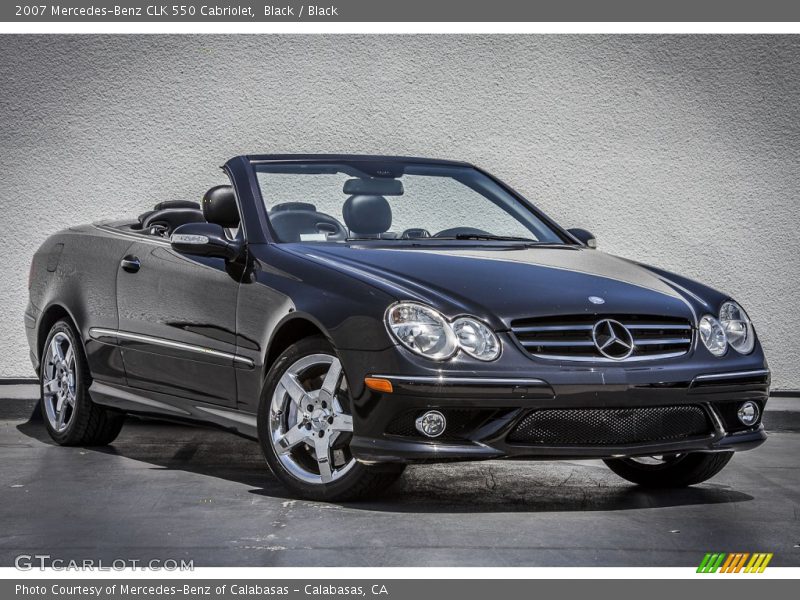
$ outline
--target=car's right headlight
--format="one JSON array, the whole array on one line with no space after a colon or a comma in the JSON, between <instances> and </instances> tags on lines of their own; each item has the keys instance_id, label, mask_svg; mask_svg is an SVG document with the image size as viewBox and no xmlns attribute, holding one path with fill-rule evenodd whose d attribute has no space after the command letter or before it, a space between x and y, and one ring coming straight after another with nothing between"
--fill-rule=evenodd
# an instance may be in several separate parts
<instances>
[{"instance_id":1,"label":"car's right headlight","mask_svg":"<svg viewBox=\"0 0 800 600\"><path fill-rule=\"evenodd\" d=\"M755 342L755 333L751 322L748 316L740 305L733 301L728 301L722 304L719 313L719 320L725 331L727 341L733 349L742 354L748 354L753 350Z\"/></svg>"},{"instance_id":2,"label":"car's right headlight","mask_svg":"<svg viewBox=\"0 0 800 600\"><path fill-rule=\"evenodd\" d=\"M415 302L402 302L391 306L387 311L385 318L387 326L393 335L406 347L416 353L435 360L444 360L454 355L458 348L458 342L455 334L444 316L432 308Z\"/></svg>"},{"instance_id":3,"label":"car's right headlight","mask_svg":"<svg viewBox=\"0 0 800 600\"><path fill-rule=\"evenodd\" d=\"M725 330L720 322L714 317L710 315L705 315L700 320L698 328L701 339L706 347L714 356L721 357L726 353L728 344Z\"/></svg>"}]
</instances>

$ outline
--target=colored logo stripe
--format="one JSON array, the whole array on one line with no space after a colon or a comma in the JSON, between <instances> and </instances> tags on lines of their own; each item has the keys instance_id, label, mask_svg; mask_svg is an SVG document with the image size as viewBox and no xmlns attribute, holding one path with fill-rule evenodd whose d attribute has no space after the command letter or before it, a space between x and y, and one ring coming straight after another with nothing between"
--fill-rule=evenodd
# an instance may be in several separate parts
<instances>
[{"instance_id":1,"label":"colored logo stripe","mask_svg":"<svg viewBox=\"0 0 800 600\"><path fill-rule=\"evenodd\" d=\"M737 573L741 572L748 573L763 573L773 556L773 553L728 553L706 553L696 572L701 573Z\"/></svg>"}]
</instances>

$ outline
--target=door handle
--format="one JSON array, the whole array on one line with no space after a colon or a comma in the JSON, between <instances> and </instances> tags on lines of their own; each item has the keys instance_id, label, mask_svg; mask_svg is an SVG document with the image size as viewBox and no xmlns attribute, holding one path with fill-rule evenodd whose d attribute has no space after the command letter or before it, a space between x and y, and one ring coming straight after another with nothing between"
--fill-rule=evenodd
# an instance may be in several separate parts
<instances>
[{"instance_id":1,"label":"door handle","mask_svg":"<svg viewBox=\"0 0 800 600\"><path fill-rule=\"evenodd\" d=\"M139 259L135 256L128 255L122 259L120 265L123 270L130 273L134 273L138 272L141 266Z\"/></svg>"}]
</instances>

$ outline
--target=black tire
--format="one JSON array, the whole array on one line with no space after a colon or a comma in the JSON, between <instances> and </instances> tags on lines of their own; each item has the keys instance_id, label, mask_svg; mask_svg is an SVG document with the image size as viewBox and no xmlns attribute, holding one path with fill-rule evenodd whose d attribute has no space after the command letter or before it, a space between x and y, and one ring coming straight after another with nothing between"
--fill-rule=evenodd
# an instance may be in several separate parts
<instances>
[{"instance_id":1,"label":"black tire","mask_svg":"<svg viewBox=\"0 0 800 600\"><path fill-rule=\"evenodd\" d=\"M42 351L39 382L40 386L40 408L45 425L51 438L61 446L103 446L112 442L118 435L123 425L125 417L124 413L101 407L92 401L88 392L92 379L83 347L79 337L71 324L65 320L60 320L54 324L49 333ZM53 339L60 334L67 337L74 354L74 404L66 428L59 432L54 426L48 414L44 387L48 354Z\"/></svg>"},{"instance_id":2,"label":"black tire","mask_svg":"<svg viewBox=\"0 0 800 600\"><path fill-rule=\"evenodd\" d=\"M258 421L258 433L260 446L267 462L274 475L295 495L302 498L325 501L345 501L361 499L375 496L384 491L398 479L404 470L405 465L390 463L379 465L365 465L355 462L346 473L328 483L308 483L296 477L280 462L272 443L272 432L270 422L270 411L273 395L280 380L289 368L302 358L317 354L324 354L336 357L335 351L325 338L318 336L303 339L291 346L278 357L265 379L259 404Z\"/></svg>"},{"instance_id":3,"label":"black tire","mask_svg":"<svg viewBox=\"0 0 800 600\"><path fill-rule=\"evenodd\" d=\"M604 461L611 470L621 477L631 482L645 487L662 488L673 488L684 487L704 482L717 474L726 466L733 456L733 452L722 452L720 453L690 453L677 456L666 461L662 464L643 464L631 458L609 459Z\"/></svg>"}]
</instances>

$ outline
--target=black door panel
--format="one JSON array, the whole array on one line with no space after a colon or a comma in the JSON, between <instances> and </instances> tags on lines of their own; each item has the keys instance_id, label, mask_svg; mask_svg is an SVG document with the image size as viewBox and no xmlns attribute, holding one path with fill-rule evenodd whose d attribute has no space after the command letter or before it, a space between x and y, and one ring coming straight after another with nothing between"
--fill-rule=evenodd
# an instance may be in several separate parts
<instances>
[{"instance_id":1,"label":"black door panel","mask_svg":"<svg viewBox=\"0 0 800 600\"><path fill-rule=\"evenodd\" d=\"M129 386L230 406L236 405L236 386L234 368L236 349L235 327L236 303L239 285L237 273L230 271L224 259L205 257L190 257L177 253L165 241L139 241L129 248L117 274L117 289L119 313L119 342L122 349Z\"/></svg>"}]
</instances>

